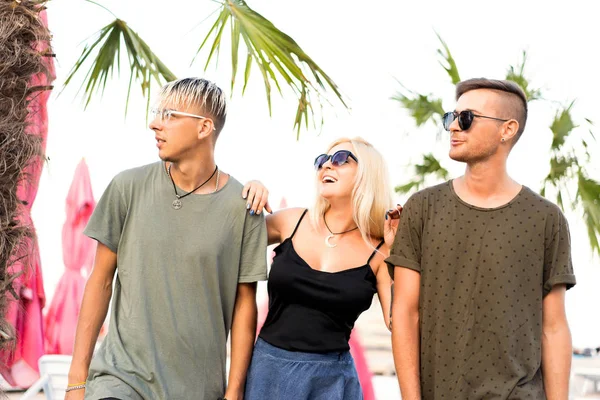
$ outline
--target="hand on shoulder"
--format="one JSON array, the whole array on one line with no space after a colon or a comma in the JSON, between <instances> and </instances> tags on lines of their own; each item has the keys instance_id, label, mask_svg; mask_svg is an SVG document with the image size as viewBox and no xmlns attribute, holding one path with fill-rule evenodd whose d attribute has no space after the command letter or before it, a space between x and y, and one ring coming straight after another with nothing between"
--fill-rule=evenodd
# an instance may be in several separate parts
<instances>
[{"instance_id":1,"label":"hand on shoulder","mask_svg":"<svg viewBox=\"0 0 600 400\"><path fill-rule=\"evenodd\" d=\"M403 207L399 203L396 207L391 209L386 212L384 227L384 235L385 245L389 248L391 248L395 238L399 223Z\"/></svg>"}]
</instances>

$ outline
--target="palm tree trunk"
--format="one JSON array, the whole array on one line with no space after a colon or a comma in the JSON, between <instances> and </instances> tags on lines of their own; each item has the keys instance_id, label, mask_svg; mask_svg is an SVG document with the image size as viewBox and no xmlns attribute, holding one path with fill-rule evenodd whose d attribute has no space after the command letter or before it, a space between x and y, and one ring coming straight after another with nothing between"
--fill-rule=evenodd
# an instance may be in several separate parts
<instances>
[{"instance_id":1,"label":"palm tree trunk","mask_svg":"<svg viewBox=\"0 0 600 400\"><path fill-rule=\"evenodd\" d=\"M30 104L40 91L49 90L50 86L36 86L31 82L34 76L47 73L47 57L52 56L50 50L50 33L38 14L45 9L43 2L23 0L0 0L0 197L2 201L0 205L0 349L14 344L13 328L5 320L6 307L9 301L18 296L11 285L16 276L11 267L21 258L25 257L22 244L25 238L33 236L30 228L20 223L19 215L24 209L22 200L17 195L17 188L29 180L25 170L34 162L40 162L43 155L40 137L30 133L29 124ZM49 77L45 82L51 82Z\"/></svg>"}]
</instances>

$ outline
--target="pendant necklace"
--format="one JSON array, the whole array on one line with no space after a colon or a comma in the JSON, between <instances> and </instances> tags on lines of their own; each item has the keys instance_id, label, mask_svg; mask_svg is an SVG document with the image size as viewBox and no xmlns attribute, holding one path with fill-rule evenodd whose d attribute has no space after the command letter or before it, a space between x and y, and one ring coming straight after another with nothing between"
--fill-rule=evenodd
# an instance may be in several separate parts
<instances>
[{"instance_id":1,"label":"pendant necklace","mask_svg":"<svg viewBox=\"0 0 600 400\"><path fill-rule=\"evenodd\" d=\"M355 230L359 228L357 226L353 228L342 232L338 232L336 233L332 232L327 223L324 215L323 214L323 219L326 227L330 234L325 238L325 245L328 247L333 248L337 246L337 244L333 244L329 241L336 235L341 235Z\"/></svg>"},{"instance_id":2,"label":"pendant necklace","mask_svg":"<svg viewBox=\"0 0 600 400\"><path fill-rule=\"evenodd\" d=\"M169 164L167 171L172 183L176 198L172 203L173 209L178 210L182 208L182 204L181 199L191 194L197 190L210 181L218 170L218 166L215 166L215 169L211 175L207 180L191 191L181 195L178 194L176 186L172 177L171 172L170 174L172 164ZM218 188L218 173L217 176L217 184L216 188Z\"/></svg>"}]
</instances>

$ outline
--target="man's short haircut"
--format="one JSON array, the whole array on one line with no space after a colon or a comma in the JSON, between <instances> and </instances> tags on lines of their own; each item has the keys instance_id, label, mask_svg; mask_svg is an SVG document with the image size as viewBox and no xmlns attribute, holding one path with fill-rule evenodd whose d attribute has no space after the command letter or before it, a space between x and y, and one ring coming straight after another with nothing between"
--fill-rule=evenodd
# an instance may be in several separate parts
<instances>
[{"instance_id":1,"label":"man's short haircut","mask_svg":"<svg viewBox=\"0 0 600 400\"><path fill-rule=\"evenodd\" d=\"M507 115L497 117L510 118L517 120L519 124L519 129L515 138L515 143L521 136L525 128L528 113L527 98L525 93L521 87L514 82L506 80L497 80L482 78L475 78L459 82L456 87L456 101L465 93L473 90L484 89L493 90L501 92L505 97L509 106L506 110Z\"/></svg>"},{"instance_id":2,"label":"man's short haircut","mask_svg":"<svg viewBox=\"0 0 600 400\"><path fill-rule=\"evenodd\" d=\"M226 96L221 88L214 83L205 79L199 78L183 78L168 83L162 87L159 96L159 108L164 108L168 105L189 108L199 108L205 117L210 117L213 121L216 129L215 134L218 136L224 126L226 120L227 108Z\"/></svg>"}]
</instances>

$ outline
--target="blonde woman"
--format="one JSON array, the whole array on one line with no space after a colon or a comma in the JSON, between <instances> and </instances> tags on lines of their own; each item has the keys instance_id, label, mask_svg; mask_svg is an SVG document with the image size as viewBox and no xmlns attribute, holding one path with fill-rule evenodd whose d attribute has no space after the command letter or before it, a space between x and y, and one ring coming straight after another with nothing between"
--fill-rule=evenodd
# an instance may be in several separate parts
<instances>
[{"instance_id":1,"label":"blonde woman","mask_svg":"<svg viewBox=\"0 0 600 400\"><path fill-rule=\"evenodd\" d=\"M268 283L269 301L269 312L254 349L246 383L245 400L280 399L308 399L347 400L362 399L362 392L348 344L351 331L359 315L370 307L374 293L378 293L385 321L389 326L390 292L391 281L383 261L389 253L384 236L392 243L396 224L387 214L398 216L400 210L388 211L391 201L386 164L381 155L371 144L360 138L338 140L330 145L326 154L319 155L315 160L317 193L316 202L310 210L295 208L286 209L267 216L268 244L280 243L275 252Z\"/></svg>"}]
</instances>

